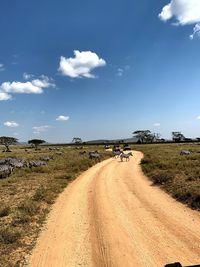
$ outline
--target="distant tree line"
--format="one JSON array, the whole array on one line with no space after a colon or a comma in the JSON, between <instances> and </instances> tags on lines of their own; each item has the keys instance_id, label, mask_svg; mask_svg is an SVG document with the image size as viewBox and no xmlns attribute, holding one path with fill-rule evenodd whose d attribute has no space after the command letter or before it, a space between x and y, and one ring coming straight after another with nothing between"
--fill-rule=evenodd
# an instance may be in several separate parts
<instances>
[{"instance_id":1,"label":"distant tree line","mask_svg":"<svg viewBox=\"0 0 200 267\"><path fill-rule=\"evenodd\" d=\"M140 144L148 143L161 142L165 142L166 140L162 138L161 139L161 134L157 133L153 133L149 130L138 130L133 132L134 137L137 139L137 143ZM186 138L181 132L177 131L174 131L170 134L172 134L172 141L177 143L180 142L191 142L194 141L190 138ZM196 141L200 141L200 138L196 138Z\"/></svg>"}]
</instances>

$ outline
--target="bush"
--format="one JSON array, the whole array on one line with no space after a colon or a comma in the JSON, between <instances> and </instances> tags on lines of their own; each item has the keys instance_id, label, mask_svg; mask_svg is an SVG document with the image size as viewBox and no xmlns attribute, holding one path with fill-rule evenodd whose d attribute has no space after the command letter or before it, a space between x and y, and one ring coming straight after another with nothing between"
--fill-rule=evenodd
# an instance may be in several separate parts
<instances>
[{"instance_id":1,"label":"bush","mask_svg":"<svg viewBox=\"0 0 200 267\"><path fill-rule=\"evenodd\" d=\"M162 185L172 180L173 176L172 174L171 174L167 171L165 171L159 170L157 173L151 176L154 184L157 185Z\"/></svg>"},{"instance_id":2,"label":"bush","mask_svg":"<svg viewBox=\"0 0 200 267\"><path fill-rule=\"evenodd\" d=\"M38 188L33 196L33 200L38 202L43 201L49 204L53 204L54 202L55 197L55 193L60 192L62 191L60 187L59 186L55 184L55 187L51 186L53 187L46 188L42 186Z\"/></svg>"},{"instance_id":3,"label":"bush","mask_svg":"<svg viewBox=\"0 0 200 267\"><path fill-rule=\"evenodd\" d=\"M35 201L28 199L30 200L26 200L20 204L18 208L20 212L21 212L25 215L31 216L35 215L38 211L39 210L39 206L38 203L35 202Z\"/></svg>"},{"instance_id":4,"label":"bush","mask_svg":"<svg viewBox=\"0 0 200 267\"><path fill-rule=\"evenodd\" d=\"M6 206L2 206L4 207L0 207L0 217L4 217L9 215L10 211L10 207Z\"/></svg>"},{"instance_id":5,"label":"bush","mask_svg":"<svg viewBox=\"0 0 200 267\"><path fill-rule=\"evenodd\" d=\"M31 217L23 212L18 212L14 217L12 221L12 226L16 226L20 224L26 224L30 222L31 221Z\"/></svg>"},{"instance_id":6,"label":"bush","mask_svg":"<svg viewBox=\"0 0 200 267\"><path fill-rule=\"evenodd\" d=\"M200 211L200 195L198 195L194 197L191 203L191 207L197 209L199 209Z\"/></svg>"},{"instance_id":7,"label":"bush","mask_svg":"<svg viewBox=\"0 0 200 267\"><path fill-rule=\"evenodd\" d=\"M0 231L0 241L5 244L11 244L15 242L19 239L20 239L22 233L20 233L22 232L18 230L14 228L13 228L6 226L8 227L1 228Z\"/></svg>"},{"instance_id":8,"label":"bush","mask_svg":"<svg viewBox=\"0 0 200 267\"><path fill-rule=\"evenodd\" d=\"M36 191L34 195L33 196L33 200L38 201L43 201L45 199L46 193L46 188L44 186L40 186Z\"/></svg>"}]
</instances>

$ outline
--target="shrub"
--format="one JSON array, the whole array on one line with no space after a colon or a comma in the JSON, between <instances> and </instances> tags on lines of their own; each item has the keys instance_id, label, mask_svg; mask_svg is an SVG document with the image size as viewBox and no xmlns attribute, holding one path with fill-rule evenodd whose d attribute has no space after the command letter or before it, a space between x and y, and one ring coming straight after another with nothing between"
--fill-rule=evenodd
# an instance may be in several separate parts
<instances>
[{"instance_id":1,"label":"shrub","mask_svg":"<svg viewBox=\"0 0 200 267\"><path fill-rule=\"evenodd\" d=\"M38 201L43 201L45 199L46 193L46 188L44 186L40 186L36 191L34 195L33 196L33 200Z\"/></svg>"},{"instance_id":2,"label":"shrub","mask_svg":"<svg viewBox=\"0 0 200 267\"><path fill-rule=\"evenodd\" d=\"M38 212L39 208L38 202L37 204L35 201L34 201L30 199L28 200L26 200L21 203L18 208L20 212L21 212L25 215L33 216L34 215Z\"/></svg>"},{"instance_id":3,"label":"shrub","mask_svg":"<svg viewBox=\"0 0 200 267\"><path fill-rule=\"evenodd\" d=\"M167 171L158 170L156 174L154 174L151 176L154 184L158 185L162 185L172 180L173 176L172 174L171 174Z\"/></svg>"},{"instance_id":4,"label":"shrub","mask_svg":"<svg viewBox=\"0 0 200 267\"><path fill-rule=\"evenodd\" d=\"M1 208L0 206L0 217L4 217L9 215L10 211L10 207L6 206L2 206Z\"/></svg>"},{"instance_id":5,"label":"shrub","mask_svg":"<svg viewBox=\"0 0 200 267\"><path fill-rule=\"evenodd\" d=\"M13 218L12 222L12 226L16 226L20 224L25 224L30 222L31 221L31 217L23 212L21 211L22 212L17 212L17 213Z\"/></svg>"},{"instance_id":6,"label":"shrub","mask_svg":"<svg viewBox=\"0 0 200 267\"><path fill-rule=\"evenodd\" d=\"M16 242L19 238L20 240L21 235L22 235L21 231L17 230L17 229L6 226L6 227L0 229L0 241L5 244L10 244Z\"/></svg>"},{"instance_id":7,"label":"shrub","mask_svg":"<svg viewBox=\"0 0 200 267\"><path fill-rule=\"evenodd\" d=\"M193 199L191 203L191 207L196 209L200 209L200 195L196 195L198 196L193 197Z\"/></svg>"}]
</instances>

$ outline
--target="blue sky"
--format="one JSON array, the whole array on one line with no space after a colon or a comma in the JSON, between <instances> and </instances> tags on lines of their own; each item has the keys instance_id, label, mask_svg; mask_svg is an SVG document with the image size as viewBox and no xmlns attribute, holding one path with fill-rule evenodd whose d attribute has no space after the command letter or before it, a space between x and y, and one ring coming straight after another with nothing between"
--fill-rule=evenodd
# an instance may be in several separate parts
<instances>
[{"instance_id":1,"label":"blue sky","mask_svg":"<svg viewBox=\"0 0 200 267\"><path fill-rule=\"evenodd\" d=\"M20 141L26 141L32 138L41 138L51 142L70 142L74 136L78 136L85 140L104 138L122 138L131 137L134 130L147 129L161 133L163 137L170 138L170 131L181 131L188 137L200 137L200 38L200 5L199 0L160 0L142 0L138 1L130 0L113 0L107 1L81 0L67 0L20 1L2 0L0 6L1 10L0 25L0 135L16 136Z\"/></svg>"}]
</instances>

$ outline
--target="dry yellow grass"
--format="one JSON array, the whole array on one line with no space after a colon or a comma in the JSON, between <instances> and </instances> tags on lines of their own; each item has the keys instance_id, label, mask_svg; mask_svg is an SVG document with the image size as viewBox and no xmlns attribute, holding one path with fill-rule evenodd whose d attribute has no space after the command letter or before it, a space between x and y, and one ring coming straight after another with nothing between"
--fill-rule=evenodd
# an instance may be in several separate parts
<instances>
[{"instance_id":1,"label":"dry yellow grass","mask_svg":"<svg viewBox=\"0 0 200 267\"><path fill-rule=\"evenodd\" d=\"M143 152L145 156L141 163L142 168L145 174L152 180L154 185L158 185L178 200L186 204L192 208L200 210L200 144L161 144L157 145L142 145L134 146L134 148ZM181 150L187 150L191 151L191 155L180 155Z\"/></svg>"}]
</instances>

